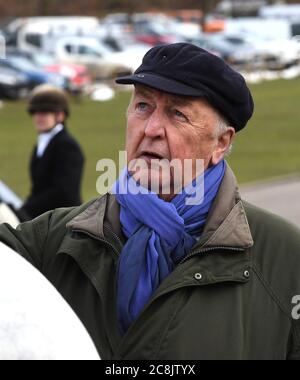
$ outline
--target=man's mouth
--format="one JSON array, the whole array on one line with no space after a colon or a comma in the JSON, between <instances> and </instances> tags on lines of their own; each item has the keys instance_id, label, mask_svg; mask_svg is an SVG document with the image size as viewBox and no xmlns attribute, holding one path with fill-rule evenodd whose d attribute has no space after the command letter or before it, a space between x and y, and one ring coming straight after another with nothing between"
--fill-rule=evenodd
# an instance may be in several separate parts
<instances>
[{"instance_id":1,"label":"man's mouth","mask_svg":"<svg viewBox=\"0 0 300 380\"><path fill-rule=\"evenodd\" d=\"M161 160L165 158L160 154L156 152L148 151L144 151L140 153L139 159L144 159L145 161L154 160Z\"/></svg>"}]
</instances>

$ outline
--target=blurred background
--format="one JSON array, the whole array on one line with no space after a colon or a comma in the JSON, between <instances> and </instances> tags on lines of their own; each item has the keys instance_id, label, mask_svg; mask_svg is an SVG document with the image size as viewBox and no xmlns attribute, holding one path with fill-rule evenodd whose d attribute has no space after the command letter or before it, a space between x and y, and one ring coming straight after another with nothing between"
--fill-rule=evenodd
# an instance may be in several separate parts
<instances>
[{"instance_id":1,"label":"blurred background","mask_svg":"<svg viewBox=\"0 0 300 380\"><path fill-rule=\"evenodd\" d=\"M86 160L82 191L84 202L97 196L96 181L99 175L96 171L96 162L103 158L111 158L118 162L118 151L123 150L126 123L125 115L130 96L130 89L115 85L114 78L119 75L133 72L140 64L143 56L153 45L186 41L206 49L223 59L244 75L253 93L256 106L255 114L248 127L237 137L233 151L228 160L242 186L242 192L246 199L280 214L299 224L300 222L300 2L288 1L233 0L229 1L173 0L142 1L132 0L66 0L62 2L57 0L0 0L0 180L24 200L30 189L28 162L36 137L30 117L26 113L26 99L33 88L44 83L49 83L66 90L70 94L72 115L68 124L71 132L81 144Z\"/></svg>"}]
</instances>

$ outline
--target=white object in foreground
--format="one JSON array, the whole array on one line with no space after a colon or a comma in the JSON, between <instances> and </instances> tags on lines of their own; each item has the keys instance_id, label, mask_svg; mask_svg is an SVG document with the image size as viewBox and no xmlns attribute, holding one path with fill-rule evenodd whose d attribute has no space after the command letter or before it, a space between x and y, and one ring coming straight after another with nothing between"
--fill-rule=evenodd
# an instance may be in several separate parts
<instances>
[{"instance_id":1,"label":"white object in foreground","mask_svg":"<svg viewBox=\"0 0 300 380\"><path fill-rule=\"evenodd\" d=\"M9 204L11 204L17 209L21 208L23 204L23 201L8 187L5 183L0 180L0 198L2 202Z\"/></svg>"},{"instance_id":2,"label":"white object in foreground","mask_svg":"<svg viewBox=\"0 0 300 380\"><path fill-rule=\"evenodd\" d=\"M115 96L115 92L113 89L106 85L102 84L98 85L95 85L94 89L93 89L90 98L91 96L91 100L96 101L103 102L112 100Z\"/></svg>"},{"instance_id":3,"label":"white object in foreground","mask_svg":"<svg viewBox=\"0 0 300 380\"><path fill-rule=\"evenodd\" d=\"M98 360L99 356L91 339L79 319L57 291L34 267L13 251L0 243L0 360Z\"/></svg>"},{"instance_id":4,"label":"white object in foreground","mask_svg":"<svg viewBox=\"0 0 300 380\"><path fill-rule=\"evenodd\" d=\"M0 201L0 224L4 223L8 223L9 224L14 228L16 228L20 223L20 222L17 217L9 207L4 203L1 203Z\"/></svg>"}]
</instances>

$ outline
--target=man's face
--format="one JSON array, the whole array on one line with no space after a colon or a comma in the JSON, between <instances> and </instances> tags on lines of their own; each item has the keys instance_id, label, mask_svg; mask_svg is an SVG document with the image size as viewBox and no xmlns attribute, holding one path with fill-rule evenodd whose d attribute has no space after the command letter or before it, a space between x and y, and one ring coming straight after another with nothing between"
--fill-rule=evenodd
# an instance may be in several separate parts
<instances>
[{"instance_id":1,"label":"man's face","mask_svg":"<svg viewBox=\"0 0 300 380\"><path fill-rule=\"evenodd\" d=\"M204 100L193 98L179 97L158 91L145 86L138 85L135 89L132 100L129 106L127 118L128 120L127 127L126 148L129 164L132 160L143 159L150 165L151 160L156 159L167 159L169 162L177 158L183 167L184 160L189 159L193 162L193 171L192 176L194 180L198 174L196 166L196 159L203 159L204 170L212 164L216 164L223 159L226 150L221 154L221 148L217 134L219 118L213 108ZM161 181L161 173L157 173L157 181ZM172 194L170 197L162 196L166 200L173 198ZM151 166L152 176L152 181L155 175Z\"/></svg>"},{"instance_id":2,"label":"man's face","mask_svg":"<svg viewBox=\"0 0 300 380\"><path fill-rule=\"evenodd\" d=\"M55 127L58 123L63 122L63 113L43 112L37 112L32 115L33 122L39 134L40 133L44 133L49 131Z\"/></svg>"}]
</instances>

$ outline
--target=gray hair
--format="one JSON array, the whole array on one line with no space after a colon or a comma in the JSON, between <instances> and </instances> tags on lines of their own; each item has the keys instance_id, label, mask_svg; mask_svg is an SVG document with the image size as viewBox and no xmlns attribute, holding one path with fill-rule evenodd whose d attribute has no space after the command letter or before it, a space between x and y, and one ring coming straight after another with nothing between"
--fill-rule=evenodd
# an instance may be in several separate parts
<instances>
[{"instance_id":1,"label":"gray hair","mask_svg":"<svg viewBox=\"0 0 300 380\"><path fill-rule=\"evenodd\" d=\"M216 134L216 138L218 138L228 131L227 130L231 127L229 123L221 114L217 112L217 123ZM226 151L225 156L229 156L231 153L233 148L233 144L230 144L230 145Z\"/></svg>"}]
</instances>

